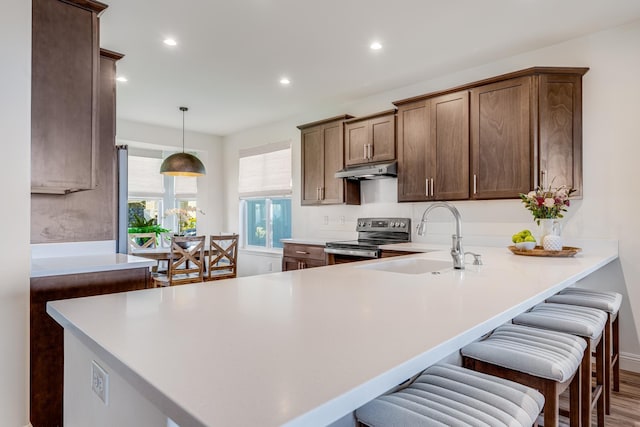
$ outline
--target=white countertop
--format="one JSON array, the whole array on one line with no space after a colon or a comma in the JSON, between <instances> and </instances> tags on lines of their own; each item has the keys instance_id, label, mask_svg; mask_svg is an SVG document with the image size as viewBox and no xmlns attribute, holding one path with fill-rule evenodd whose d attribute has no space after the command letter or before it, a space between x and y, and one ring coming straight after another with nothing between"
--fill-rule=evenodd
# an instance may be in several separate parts
<instances>
[{"instance_id":1,"label":"white countertop","mask_svg":"<svg viewBox=\"0 0 640 427\"><path fill-rule=\"evenodd\" d=\"M65 256L40 258L32 258L31 263L31 277L55 276L72 274L98 272L146 267L156 265L156 261L150 259L129 255L114 253L109 254Z\"/></svg>"},{"instance_id":2,"label":"white countertop","mask_svg":"<svg viewBox=\"0 0 640 427\"><path fill-rule=\"evenodd\" d=\"M327 425L534 305L617 258L616 245L596 245L572 258L539 258L513 255L507 248L469 248L483 255L484 266L470 266L464 271L445 270L440 274L409 275L360 268L369 264L390 261L376 260L227 280L214 283L196 284L50 302L47 311L64 327L77 336L167 415L182 425L279 425L296 426ZM414 258L451 260L448 250L411 255L402 259Z\"/></svg>"}]
</instances>

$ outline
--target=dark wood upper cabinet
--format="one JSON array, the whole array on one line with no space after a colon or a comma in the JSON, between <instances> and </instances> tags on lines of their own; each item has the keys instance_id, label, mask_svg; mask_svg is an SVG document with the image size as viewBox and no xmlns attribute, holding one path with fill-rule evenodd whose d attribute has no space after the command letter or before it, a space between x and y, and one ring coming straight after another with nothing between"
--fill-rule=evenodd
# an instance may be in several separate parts
<instances>
[{"instance_id":1,"label":"dark wood upper cabinet","mask_svg":"<svg viewBox=\"0 0 640 427\"><path fill-rule=\"evenodd\" d=\"M471 108L472 186L474 199L492 199L517 197L519 193L527 193L531 190L530 171L532 146L530 137L531 119L531 77L520 77L471 89Z\"/></svg>"},{"instance_id":2,"label":"dark wood upper cabinet","mask_svg":"<svg viewBox=\"0 0 640 427\"><path fill-rule=\"evenodd\" d=\"M534 133L534 139L537 143L538 149L538 158L537 169L534 167L534 182L538 185L549 186L553 181L553 186L566 184L576 189L573 197L582 197L582 189L582 73L570 74L551 74L540 74L537 81L537 96L539 116L538 121L538 127Z\"/></svg>"},{"instance_id":3,"label":"dark wood upper cabinet","mask_svg":"<svg viewBox=\"0 0 640 427\"><path fill-rule=\"evenodd\" d=\"M538 185L571 186L577 190L575 196L582 196L582 77L589 68L565 67L534 67L445 90L394 102L398 109L398 201L410 201L517 198L519 193L526 193Z\"/></svg>"},{"instance_id":4,"label":"dark wood upper cabinet","mask_svg":"<svg viewBox=\"0 0 640 427\"><path fill-rule=\"evenodd\" d=\"M469 96L467 91L454 93L401 105L398 111L398 201L460 200L469 198Z\"/></svg>"},{"instance_id":5,"label":"dark wood upper cabinet","mask_svg":"<svg viewBox=\"0 0 640 427\"><path fill-rule=\"evenodd\" d=\"M396 156L396 128L395 109L368 116L349 120L345 122L345 164L349 166L354 165L395 160Z\"/></svg>"},{"instance_id":6,"label":"dark wood upper cabinet","mask_svg":"<svg viewBox=\"0 0 640 427\"><path fill-rule=\"evenodd\" d=\"M467 90L434 98L431 101L431 111L430 154L432 175L430 183L430 197L435 200L460 200L469 198L469 94Z\"/></svg>"},{"instance_id":7,"label":"dark wood upper cabinet","mask_svg":"<svg viewBox=\"0 0 640 427\"><path fill-rule=\"evenodd\" d=\"M60 194L96 188L96 145L98 130L99 29L98 14L107 7L103 3L88 0L32 0L32 122L31 181L32 193L45 193Z\"/></svg>"},{"instance_id":8,"label":"dark wood upper cabinet","mask_svg":"<svg viewBox=\"0 0 640 427\"><path fill-rule=\"evenodd\" d=\"M360 204L360 187L359 182L335 178L335 173L344 167L344 120L352 117L346 115L298 126L301 131L302 173L302 184L301 205L340 204Z\"/></svg>"},{"instance_id":9,"label":"dark wood upper cabinet","mask_svg":"<svg viewBox=\"0 0 640 427\"><path fill-rule=\"evenodd\" d=\"M397 114L398 122L398 201L423 201L429 199L427 179L432 172L430 162L427 157L430 128L430 100L420 100L399 106Z\"/></svg>"}]
</instances>

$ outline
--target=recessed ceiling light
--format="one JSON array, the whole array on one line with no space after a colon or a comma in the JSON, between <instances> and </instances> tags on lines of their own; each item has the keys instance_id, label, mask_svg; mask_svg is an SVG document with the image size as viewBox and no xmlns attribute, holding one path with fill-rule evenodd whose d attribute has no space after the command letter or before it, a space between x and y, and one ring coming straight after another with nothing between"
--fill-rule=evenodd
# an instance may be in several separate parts
<instances>
[{"instance_id":1,"label":"recessed ceiling light","mask_svg":"<svg viewBox=\"0 0 640 427\"><path fill-rule=\"evenodd\" d=\"M176 40L172 38L167 38L163 41L166 45L171 46L176 46L177 44Z\"/></svg>"},{"instance_id":2,"label":"recessed ceiling light","mask_svg":"<svg viewBox=\"0 0 640 427\"><path fill-rule=\"evenodd\" d=\"M288 78L284 77L280 79L280 84L284 85L285 86L289 85L291 82Z\"/></svg>"},{"instance_id":3,"label":"recessed ceiling light","mask_svg":"<svg viewBox=\"0 0 640 427\"><path fill-rule=\"evenodd\" d=\"M370 48L372 50L380 50L382 47L381 43L380 43L376 41L376 42L371 43Z\"/></svg>"},{"instance_id":4,"label":"recessed ceiling light","mask_svg":"<svg viewBox=\"0 0 640 427\"><path fill-rule=\"evenodd\" d=\"M119 76L115 79L119 82L126 82L129 80L125 77L123 76Z\"/></svg>"}]
</instances>

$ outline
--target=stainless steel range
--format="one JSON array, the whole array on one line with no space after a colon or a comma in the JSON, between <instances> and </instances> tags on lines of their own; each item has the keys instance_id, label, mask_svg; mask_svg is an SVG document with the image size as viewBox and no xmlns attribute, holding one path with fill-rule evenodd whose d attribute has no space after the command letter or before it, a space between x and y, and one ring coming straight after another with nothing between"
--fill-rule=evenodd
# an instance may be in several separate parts
<instances>
[{"instance_id":1,"label":"stainless steel range","mask_svg":"<svg viewBox=\"0 0 640 427\"><path fill-rule=\"evenodd\" d=\"M367 259L379 258L381 254L380 246L396 243L411 242L411 218L359 218L357 221L358 240L327 242L325 248L329 264L335 264L355 261Z\"/></svg>"}]
</instances>

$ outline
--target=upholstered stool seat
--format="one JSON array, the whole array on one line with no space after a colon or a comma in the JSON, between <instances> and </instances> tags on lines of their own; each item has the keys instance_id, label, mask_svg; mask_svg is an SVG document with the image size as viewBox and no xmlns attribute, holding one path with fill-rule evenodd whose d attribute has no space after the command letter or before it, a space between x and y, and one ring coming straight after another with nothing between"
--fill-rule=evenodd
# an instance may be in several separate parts
<instances>
[{"instance_id":1,"label":"upholstered stool seat","mask_svg":"<svg viewBox=\"0 0 640 427\"><path fill-rule=\"evenodd\" d=\"M591 413L593 406L597 407L598 426L604 426L604 416L605 412L603 387L604 383L604 346L602 338L607 320L607 314L601 310L587 307L550 303L543 303L536 306L530 311L517 316L513 319L513 323L567 333L585 338L587 342L587 351L582 361L582 366L581 370L582 376L581 382L582 386L581 416L583 426L591 426ZM591 359L592 349L595 349L596 357L596 389L592 391L591 378L592 368Z\"/></svg>"},{"instance_id":2,"label":"upholstered stool seat","mask_svg":"<svg viewBox=\"0 0 640 427\"><path fill-rule=\"evenodd\" d=\"M442 364L429 367L410 385L396 392L379 397L355 411L358 423L373 427L386 426L518 426L528 427L534 424L544 404L544 396L535 390L514 382L476 372L455 365Z\"/></svg>"},{"instance_id":3,"label":"upholstered stool seat","mask_svg":"<svg viewBox=\"0 0 640 427\"><path fill-rule=\"evenodd\" d=\"M605 327L605 401L606 413L610 414L611 401L610 396L610 391L613 384L613 391L620 391L619 368L619 329L618 314L622 300L622 295L615 292L570 287L548 299L547 302L575 305L596 308L604 311L608 313L607 325ZM613 381L611 380L612 374L613 370Z\"/></svg>"},{"instance_id":4,"label":"upholstered stool seat","mask_svg":"<svg viewBox=\"0 0 640 427\"><path fill-rule=\"evenodd\" d=\"M580 420L580 380L581 364L587 344L584 339L569 334L512 324L507 324L498 328L486 339L469 344L461 349L465 367L518 382L540 390L545 397L544 414L544 426L554 426L558 424L559 394L570 386L570 420L572 426L578 425Z\"/></svg>"}]
</instances>

